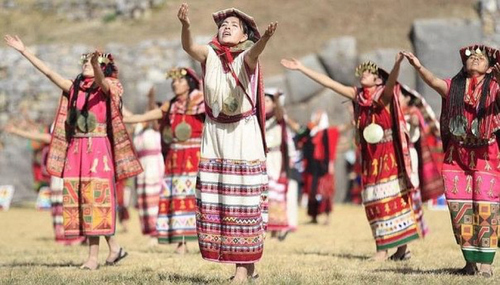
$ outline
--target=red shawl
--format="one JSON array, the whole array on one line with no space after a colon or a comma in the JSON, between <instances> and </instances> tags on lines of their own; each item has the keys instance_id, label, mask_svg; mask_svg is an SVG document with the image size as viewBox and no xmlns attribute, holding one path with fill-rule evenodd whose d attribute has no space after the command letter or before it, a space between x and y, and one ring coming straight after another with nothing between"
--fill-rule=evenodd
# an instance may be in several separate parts
<instances>
[{"instance_id":1,"label":"red shawl","mask_svg":"<svg viewBox=\"0 0 500 285\"><path fill-rule=\"evenodd\" d=\"M392 119L393 130L395 149L397 155L398 163L401 167L400 171L402 171L408 186L411 189L415 189L411 182L410 176L412 172L409 145L410 141L405 119L399 104L399 98L401 91L400 85L396 84L393 90L392 102L390 104L390 112ZM375 93L371 96L361 88L355 88L356 94L357 94L354 101L355 118L360 117L359 109L358 106L367 106L379 101L385 87L384 85L378 87ZM357 129L358 135L362 135L359 129Z\"/></svg>"},{"instance_id":2,"label":"red shawl","mask_svg":"<svg viewBox=\"0 0 500 285\"><path fill-rule=\"evenodd\" d=\"M108 130L108 137L112 146L113 158L115 169L115 178L117 181L137 175L143 171L142 167L137 157L128 133L122 120L122 116L119 107L120 98L123 91L120 83L116 78L106 78L111 84L110 92L107 103L108 103L108 120L107 124ZM57 113L48 156L47 169L50 174L62 178L66 160L68 147L70 139L69 128L66 123L69 107L70 99L68 94L62 94ZM94 92L102 92L101 88L97 88ZM69 94L73 94L73 90L74 86L72 86Z\"/></svg>"}]
</instances>

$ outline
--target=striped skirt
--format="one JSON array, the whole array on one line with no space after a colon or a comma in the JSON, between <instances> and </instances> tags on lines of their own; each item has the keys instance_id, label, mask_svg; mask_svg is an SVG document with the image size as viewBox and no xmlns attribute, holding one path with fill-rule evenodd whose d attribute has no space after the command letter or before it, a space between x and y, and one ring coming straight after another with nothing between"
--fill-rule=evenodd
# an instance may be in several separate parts
<instances>
[{"instance_id":1,"label":"striped skirt","mask_svg":"<svg viewBox=\"0 0 500 285\"><path fill-rule=\"evenodd\" d=\"M267 220L267 200L268 180L265 161L252 161L213 159L207 159L201 158L199 166L199 170L196 188L196 200L197 204L196 223L200 250L203 258L207 260L226 263L254 263L261 258L263 251L263 245Z\"/></svg>"},{"instance_id":2,"label":"striped skirt","mask_svg":"<svg viewBox=\"0 0 500 285\"><path fill-rule=\"evenodd\" d=\"M376 244L377 251L389 249L403 245L420 237L420 230L413 206L413 201L410 193L406 188L404 179L393 176L380 183L365 186L362 193L365 210Z\"/></svg>"},{"instance_id":3,"label":"striped skirt","mask_svg":"<svg viewBox=\"0 0 500 285\"><path fill-rule=\"evenodd\" d=\"M196 210L195 190L196 182L196 172L184 174L172 175L166 176L164 180L164 188L160 195L159 209L157 222L158 243L172 243L188 241L197 239L195 214Z\"/></svg>"}]
</instances>

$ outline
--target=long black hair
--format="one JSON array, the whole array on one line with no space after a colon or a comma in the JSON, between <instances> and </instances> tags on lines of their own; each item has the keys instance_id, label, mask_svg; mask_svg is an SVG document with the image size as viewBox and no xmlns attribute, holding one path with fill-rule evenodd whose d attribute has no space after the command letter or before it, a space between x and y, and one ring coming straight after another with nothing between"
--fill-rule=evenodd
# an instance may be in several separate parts
<instances>
[{"instance_id":1,"label":"long black hair","mask_svg":"<svg viewBox=\"0 0 500 285\"><path fill-rule=\"evenodd\" d=\"M448 112L450 117L453 118L457 116L463 115L465 106L464 97L467 91L466 89L467 79L468 78L467 73L463 67L460 72L452 78L449 94L449 107ZM481 92L480 100L477 117L479 121L483 118L486 112L486 102L489 95L490 87L490 83L493 77L492 73L486 73L484 77L484 81Z\"/></svg>"}]
</instances>

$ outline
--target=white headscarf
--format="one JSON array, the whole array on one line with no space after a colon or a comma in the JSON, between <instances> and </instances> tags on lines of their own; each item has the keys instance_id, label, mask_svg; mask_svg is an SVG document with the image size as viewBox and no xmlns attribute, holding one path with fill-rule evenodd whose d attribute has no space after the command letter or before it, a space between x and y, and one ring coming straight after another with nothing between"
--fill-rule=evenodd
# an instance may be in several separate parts
<instances>
[{"instance_id":1,"label":"white headscarf","mask_svg":"<svg viewBox=\"0 0 500 285\"><path fill-rule=\"evenodd\" d=\"M329 127L329 123L328 116L326 112L322 110L317 110L319 111L315 111L311 116L311 121L315 120L316 114L319 112L321 112L321 116L317 126L313 127L310 132L310 136L314 136L319 132L328 128Z\"/></svg>"}]
</instances>

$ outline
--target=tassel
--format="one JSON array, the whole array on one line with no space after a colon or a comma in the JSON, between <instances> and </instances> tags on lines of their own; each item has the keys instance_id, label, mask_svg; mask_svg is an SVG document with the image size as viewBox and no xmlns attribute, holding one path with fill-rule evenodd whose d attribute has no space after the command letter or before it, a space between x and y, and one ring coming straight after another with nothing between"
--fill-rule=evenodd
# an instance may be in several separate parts
<instances>
[{"instance_id":1,"label":"tassel","mask_svg":"<svg viewBox=\"0 0 500 285\"><path fill-rule=\"evenodd\" d=\"M104 167L104 171L107 172L111 171L110 167L108 165L108 160L107 156L105 156L103 157Z\"/></svg>"},{"instance_id":2,"label":"tassel","mask_svg":"<svg viewBox=\"0 0 500 285\"><path fill-rule=\"evenodd\" d=\"M96 157L93 162L93 164L90 170L91 173L97 173L97 170L96 169L98 165L98 160Z\"/></svg>"},{"instance_id":3,"label":"tassel","mask_svg":"<svg viewBox=\"0 0 500 285\"><path fill-rule=\"evenodd\" d=\"M91 153L92 149L92 137L89 137L88 140L87 149L87 153Z\"/></svg>"}]
</instances>

